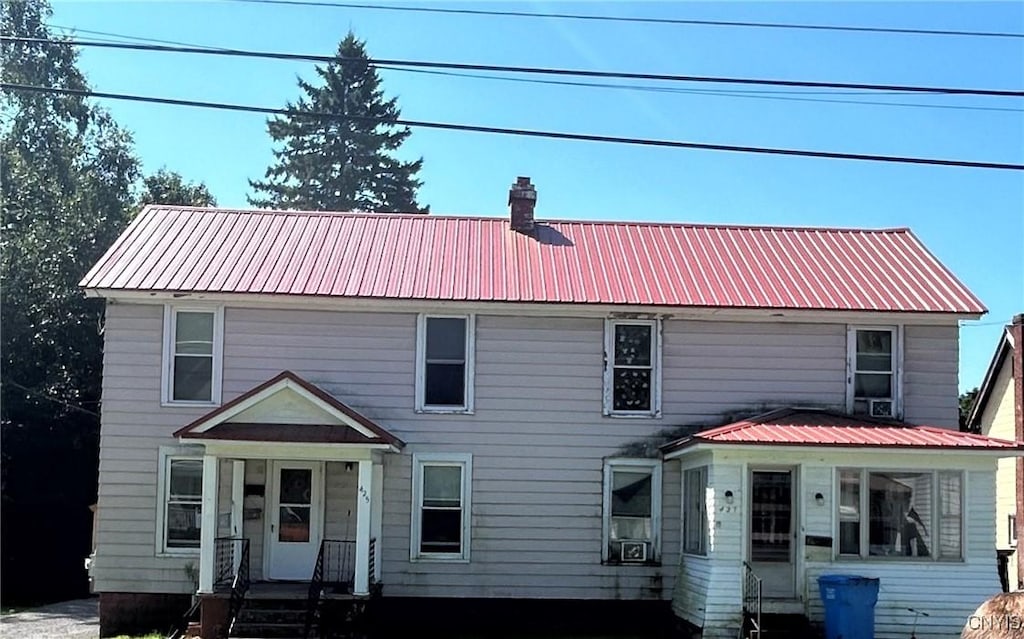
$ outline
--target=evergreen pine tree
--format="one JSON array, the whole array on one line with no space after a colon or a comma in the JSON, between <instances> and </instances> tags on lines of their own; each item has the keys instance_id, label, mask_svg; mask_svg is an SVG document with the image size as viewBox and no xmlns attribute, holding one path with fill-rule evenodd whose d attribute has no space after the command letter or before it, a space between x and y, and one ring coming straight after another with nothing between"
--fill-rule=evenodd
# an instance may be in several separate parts
<instances>
[{"instance_id":1,"label":"evergreen pine tree","mask_svg":"<svg viewBox=\"0 0 1024 639\"><path fill-rule=\"evenodd\" d=\"M338 47L338 60L315 68L323 84L317 86L299 78L299 86L303 94L298 101L287 105L290 110L355 116L372 120L338 118L306 117L297 115L277 116L268 119L268 132L278 147L274 152L275 160L262 181L249 180L256 194L248 200L254 206L287 209L390 212L414 212L422 210L416 201L416 191L422 183L416 177L423 160L404 162L395 157L395 152L410 135L410 129L387 123L401 117L395 98L385 99L378 73L369 64L364 42L350 32Z\"/></svg>"}]
</instances>

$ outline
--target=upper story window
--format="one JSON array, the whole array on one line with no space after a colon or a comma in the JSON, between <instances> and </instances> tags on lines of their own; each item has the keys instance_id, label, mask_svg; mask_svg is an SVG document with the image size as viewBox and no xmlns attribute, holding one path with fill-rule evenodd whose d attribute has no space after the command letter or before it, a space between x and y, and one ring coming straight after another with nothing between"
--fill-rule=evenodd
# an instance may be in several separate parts
<instances>
[{"instance_id":1,"label":"upper story window","mask_svg":"<svg viewBox=\"0 0 1024 639\"><path fill-rule=\"evenodd\" d=\"M883 418L896 418L901 414L900 375L902 356L899 330L891 327L850 327L848 334L848 367L849 373L847 395L848 410L853 413Z\"/></svg>"},{"instance_id":2,"label":"upper story window","mask_svg":"<svg viewBox=\"0 0 1024 639\"><path fill-rule=\"evenodd\" d=\"M660 359L660 325L658 320L607 320L605 339L604 414L616 416L656 416L660 414Z\"/></svg>"},{"instance_id":3,"label":"upper story window","mask_svg":"<svg viewBox=\"0 0 1024 639\"><path fill-rule=\"evenodd\" d=\"M876 559L907 558L958 560L962 558L963 473L948 471L870 471L858 469L841 469L839 475L838 523L839 521L839 555Z\"/></svg>"},{"instance_id":4,"label":"upper story window","mask_svg":"<svg viewBox=\"0 0 1024 639\"><path fill-rule=\"evenodd\" d=\"M216 404L220 402L223 343L223 313L221 308L190 308L167 306L165 312L164 374L162 397L163 403Z\"/></svg>"},{"instance_id":5,"label":"upper story window","mask_svg":"<svg viewBox=\"0 0 1024 639\"><path fill-rule=\"evenodd\" d=\"M661 464L659 460L641 459L612 459L606 461L604 471L604 545L603 560L612 563L648 563L658 561L660 548L661 482Z\"/></svg>"},{"instance_id":6,"label":"upper story window","mask_svg":"<svg viewBox=\"0 0 1024 639\"><path fill-rule=\"evenodd\" d=\"M427 453L413 455L413 512L410 559L421 559L469 561L472 470L472 457L467 454L440 454Z\"/></svg>"},{"instance_id":7,"label":"upper story window","mask_svg":"<svg viewBox=\"0 0 1024 639\"><path fill-rule=\"evenodd\" d=\"M416 410L426 412L455 412L472 413L473 404L474 316L462 316L421 315L418 320L417 359Z\"/></svg>"},{"instance_id":8,"label":"upper story window","mask_svg":"<svg viewBox=\"0 0 1024 639\"><path fill-rule=\"evenodd\" d=\"M160 462L158 478L159 490L157 533L157 553L162 554L198 554L200 543L203 466L202 458L169 448L162 448L160 452Z\"/></svg>"}]
</instances>

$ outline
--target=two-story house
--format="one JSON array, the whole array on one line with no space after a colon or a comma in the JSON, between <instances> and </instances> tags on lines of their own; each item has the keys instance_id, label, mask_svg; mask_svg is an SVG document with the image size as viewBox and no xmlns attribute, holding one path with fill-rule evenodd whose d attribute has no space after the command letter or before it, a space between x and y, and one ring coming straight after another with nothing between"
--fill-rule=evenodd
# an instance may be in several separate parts
<instances>
[{"instance_id":1,"label":"two-story house","mask_svg":"<svg viewBox=\"0 0 1024 639\"><path fill-rule=\"evenodd\" d=\"M909 231L535 220L536 190L522 177L510 190L511 218L147 207L81 282L88 294L107 299L96 557L91 567L105 634L201 598L204 637L231 627L246 586L299 581L318 599L332 581L357 598L382 588L382 601L654 601L709 637L735 637L757 583L764 609L822 617L815 576L839 571L881 578L877 637L906 636L914 607L931 615L917 623L923 637L954 637L974 607L999 588L992 545L996 458L1020 454L1017 444L957 431L958 321L983 315L985 308Z\"/></svg>"}]
</instances>

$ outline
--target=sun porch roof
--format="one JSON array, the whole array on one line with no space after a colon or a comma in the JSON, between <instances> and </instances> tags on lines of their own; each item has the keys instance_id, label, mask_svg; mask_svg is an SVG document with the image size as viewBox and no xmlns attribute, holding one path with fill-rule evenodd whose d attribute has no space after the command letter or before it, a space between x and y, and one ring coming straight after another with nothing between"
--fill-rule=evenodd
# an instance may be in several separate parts
<instances>
[{"instance_id":1,"label":"sun porch roof","mask_svg":"<svg viewBox=\"0 0 1024 639\"><path fill-rule=\"evenodd\" d=\"M980 451L1004 453L1008 456L1016 456L1024 452L1024 443L1005 440L949 429L848 415L827 410L784 408L699 432L664 445L660 449L667 459L675 457L696 446L720 445L788 446L838 448L866 448L916 450L945 450L953 452Z\"/></svg>"},{"instance_id":2,"label":"sun porch roof","mask_svg":"<svg viewBox=\"0 0 1024 639\"><path fill-rule=\"evenodd\" d=\"M185 443L200 443L204 441L218 441L340 445L352 447L377 448L396 450L403 448L405 443L399 438L320 388L290 371L283 372L178 430L173 435Z\"/></svg>"}]
</instances>

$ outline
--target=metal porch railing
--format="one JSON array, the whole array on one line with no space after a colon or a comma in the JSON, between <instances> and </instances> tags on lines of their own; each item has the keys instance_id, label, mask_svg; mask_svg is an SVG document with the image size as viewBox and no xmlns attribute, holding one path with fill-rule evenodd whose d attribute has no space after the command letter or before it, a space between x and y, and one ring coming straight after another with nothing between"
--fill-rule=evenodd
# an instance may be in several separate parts
<instances>
[{"instance_id":1,"label":"metal porch railing","mask_svg":"<svg viewBox=\"0 0 1024 639\"><path fill-rule=\"evenodd\" d=\"M754 572L752 566L745 560L742 565L742 590L743 624L741 630L741 639L760 639L762 628L761 618L762 612L762 579Z\"/></svg>"}]
</instances>

